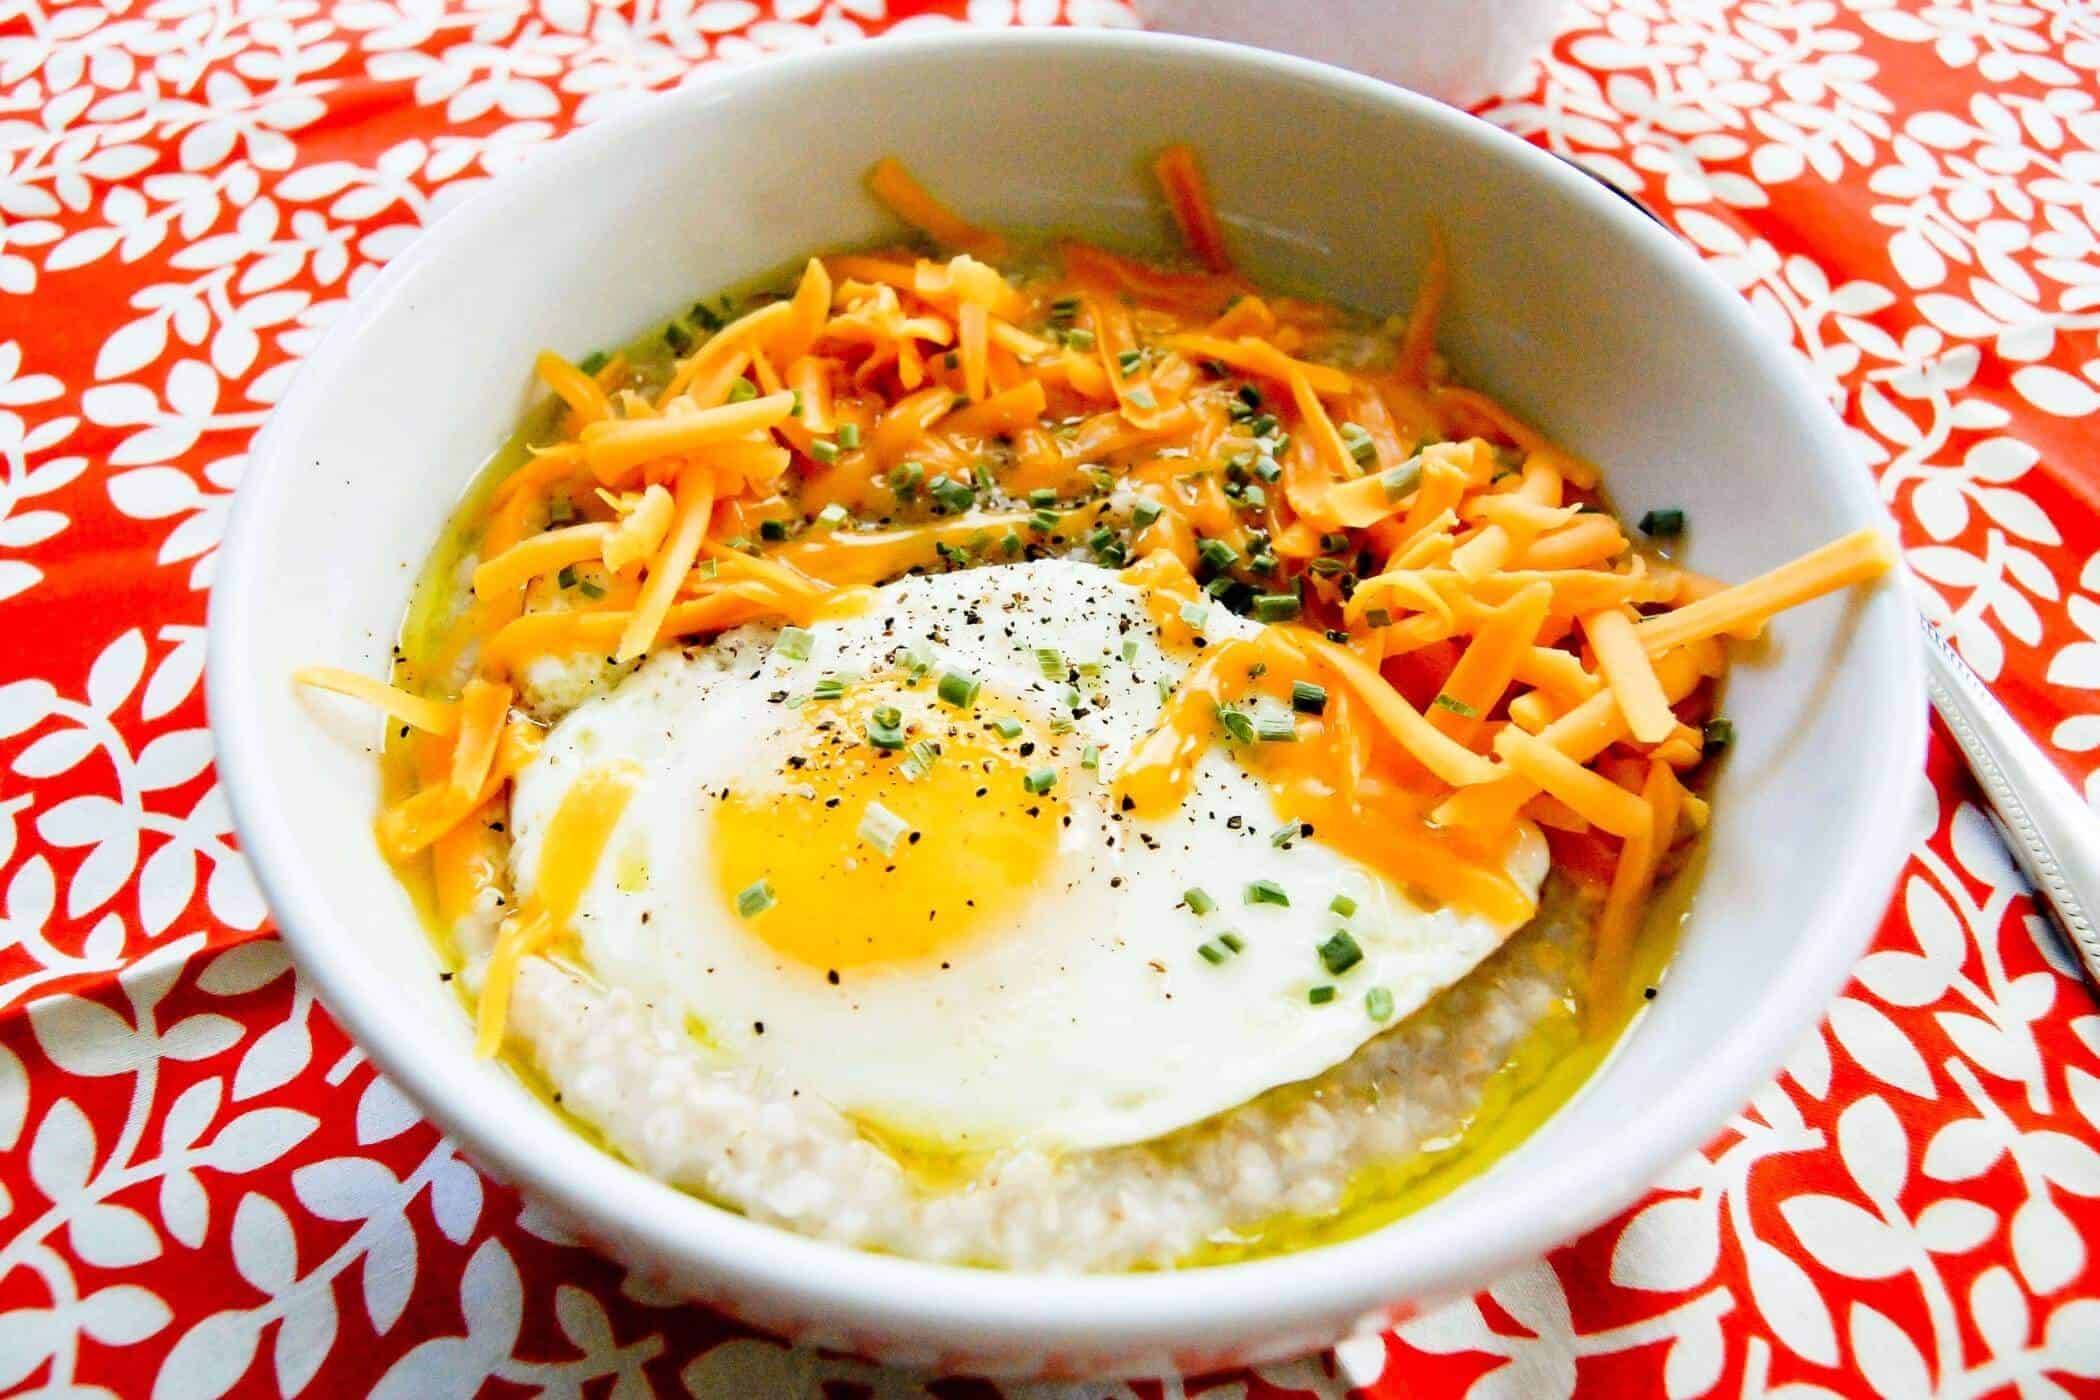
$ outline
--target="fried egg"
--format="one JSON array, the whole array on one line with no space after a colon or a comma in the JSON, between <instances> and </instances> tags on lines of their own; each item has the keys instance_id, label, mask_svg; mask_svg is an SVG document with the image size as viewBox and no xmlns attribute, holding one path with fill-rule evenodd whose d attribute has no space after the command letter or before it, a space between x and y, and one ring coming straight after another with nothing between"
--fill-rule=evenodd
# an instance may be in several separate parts
<instances>
[{"instance_id":1,"label":"fried egg","mask_svg":"<svg viewBox=\"0 0 2100 1400\"><path fill-rule=\"evenodd\" d=\"M1091 564L1053 560L903 579L876 591L861 610L789 632L745 627L704 648L664 651L615 689L567 714L517 781L511 809L513 890L529 899L552 859L547 834L566 796L613 769L632 791L577 901L565 957L602 984L627 988L684 1024L726 1064L756 1067L895 1138L960 1154L1023 1145L1068 1151L1148 1140L1329 1068L1472 968L1521 922L1439 907L1298 828L1282 834L1270 790L1223 742L1208 746L1178 812L1148 821L1120 809L1113 781L1199 652L1185 627L1168 642L1143 589ZM1501 859L1513 884L1534 901L1548 861L1544 842L1526 825ZM1200 629L1210 645L1260 629L1215 607Z\"/></svg>"}]
</instances>

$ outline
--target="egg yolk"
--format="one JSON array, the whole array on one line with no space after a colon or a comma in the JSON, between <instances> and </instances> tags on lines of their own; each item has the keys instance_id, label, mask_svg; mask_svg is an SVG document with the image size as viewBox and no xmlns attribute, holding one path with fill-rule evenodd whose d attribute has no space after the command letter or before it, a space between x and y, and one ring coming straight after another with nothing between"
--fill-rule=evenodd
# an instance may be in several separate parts
<instances>
[{"instance_id":1,"label":"egg yolk","mask_svg":"<svg viewBox=\"0 0 2100 1400\"><path fill-rule=\"evenodd\" d=\"M733 918L741 895L763 880L774 902L738 922L784 957L823 970L924 961L972 937L987 921L1040 898L1064 825L1066 787L1080 771L1076 762L1060 763L1046 738L1009 709L985 698L968 711L935 702L930 680L913 689L857 686L844 702L809 702L801 712L808 724L799 748L771 781L730 788L717 799L712 838L718 890ZM907 828L887 853L862 833L871 803L896 816ZM883 749L870 742L869 725L891 707L900 712L904 749ZM1027 779L1047 768L1057 775L1049 791L1031 792ZM923 740L940 750L929 762L916 762L912 747Z\"/></svg>"}]
</instances>

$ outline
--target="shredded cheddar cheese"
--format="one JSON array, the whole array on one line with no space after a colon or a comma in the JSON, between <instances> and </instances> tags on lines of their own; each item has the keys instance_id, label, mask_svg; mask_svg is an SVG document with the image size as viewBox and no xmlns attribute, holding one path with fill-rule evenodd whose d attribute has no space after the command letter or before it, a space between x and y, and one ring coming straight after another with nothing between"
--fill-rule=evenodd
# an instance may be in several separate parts
<instances>
[{"instance_id":1,"label":"shredded cheddar cheese","mask_svg":"<svg viewBox=\"0 0 2100 1400\"><path fill-rule=\"evenodd\" d=\"M1605 508L1596 468L1484 393L1452 382L1435 344L1454 270L1439 236L1404 321L1367 355L1365 323L1307 300L1259 295L1236 274L1193 151L1173 146L1154 169L1194 267L1160 268L1075 242L1056 245L1040 268L1008 270L1008 241L957 216L892 159L868 171L868 190L942 253L894 249L809 259L784 294L742 309L699 303L662 342L580 367L549 350L534 365L555 398L531 459L492 492L450 650L459 684L429 695L327 667L299 671L296 681L363 700L414 731L420 786L380 813L375 830L390 859L435 861L440 906L458 912L502 877L503 845L485 819L536 752L540 729L511 706L542 658L594 657L621 663L755 619L804 624L864 604L867 588L910 572L1086 555L1152 594L1163 643L1193 661L1147 737L1112 776L1114 793L1142 821L1172 814L1203 755L1224 743L1269 786L1280 810L1418 897L1517 923L1531 910L1503 863L1520 822L1599 851L1596 1001L1625 965L1641 909L1676 844L1711 819L1697 777L1724 741L1707 728L1731 638L1755 637L1778 612L1886 572L1894 556L1880 534L1860 531L1735 587L1642 552ZM639 774L606 769L577 784L550 826L534 896L504 921L481 993L479 1048L500 1045L517 964L560 938ZM1217 606L1265 623L1256 638L1208 647L1189 619Z\"/></svg>"}]
</instances>

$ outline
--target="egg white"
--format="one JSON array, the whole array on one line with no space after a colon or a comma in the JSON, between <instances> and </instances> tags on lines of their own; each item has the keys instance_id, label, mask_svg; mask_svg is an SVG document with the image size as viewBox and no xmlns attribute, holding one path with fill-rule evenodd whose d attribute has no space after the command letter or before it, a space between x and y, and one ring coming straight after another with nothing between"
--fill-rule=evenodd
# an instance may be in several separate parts
<instances>
[{"instance_id":1,"label":"egg white","mask_svg":"<svg viewBox=\"0 0 2100 1400\"><path fill-rule=\"evenodd\" d=\"M563 718L517 783L511 811L514 891L530 895L546 824L578 775L606 762L633 760L645 774L580 905L574 927L588 972L688 1021L727 1063L758 1067L890 1133L957 1152L1019 1145L1075 1150L1148 1140L1335 1065L1384 1028L1364 1007L1368 988L1387 988L1398 1020L1463 975L1514 930L1469 913L1421 909L1399 888L1311 838L1273 846L1277 816L1266 789L1218 745L1202 761L1188 800L1174 817L1143 823L1113 812L1109 786L1189 661L1163 650L1140 591L1091 564L1045 561L901 580L882 589L864 614L816 625L812 656L799 663L773 652L771 628L742 628L704 649L663 652L615 689ZM1053 645L1072 663L1102 663L1081 679L1079 712L1048 752L1071 818L1043 887L990 912L974 937L922 960L852 969L838 978L774 952L721 898L709 854L714 801L727 785L777 773L825 706L781 703L827 672L881 675L912 644L930 649L939 669L969 670L1047 735L1054 717L1070 714L1066 685L1043 677L1033 649ZM1507 862L1512 879L1535 896L1548 861L1543 840L1527 826ZM1339 978L1328 974L1314 950L1341 925L1362 945L1364 960ZM1196 951L1227 928L1240 934L1245 950L1215 966ZM1244 904L1245 886L1267 878L1289 891L1290 907ZM1252 633L1254 626L1215 607L1205 627L1212 640ZM1205 890L1220 907L1200 918L1182 903L1191 886ZM922 910L875 908L870 921L923 918ZM1358 904L1346 921L1328 908L1337 893ZM1335 984L1335 1001L1311 1005L1310 987ZM1080 746L1098 746L1098 769L1079 765Z\"/></svg>"}]
</instances>

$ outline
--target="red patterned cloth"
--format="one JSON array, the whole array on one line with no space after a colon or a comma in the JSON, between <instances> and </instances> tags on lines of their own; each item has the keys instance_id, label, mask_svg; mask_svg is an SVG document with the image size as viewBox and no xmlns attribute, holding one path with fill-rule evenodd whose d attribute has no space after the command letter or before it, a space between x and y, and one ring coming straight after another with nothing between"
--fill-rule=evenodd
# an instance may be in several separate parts
<instances>
[{"instance_id":1,"label":"red patterned cloth","mask_svg":"<svg viewBox=\"0 0 2100 1400\"><path fill-rule=\"evenodd\" d=\"M994 1387L914 1380L785 1349L639 1287L476 1173L371 1070L289 969L231 839L197 687L214 550L251 434L342 302L439 212L564 130L721 61L946 24L1128 23L1112 1L364 0L0 0L0 1387L135 1395L552 1393L979 1397ZM2100 14L2075 0L1582 0L1547 59L1486 116L1635 190L1711 260L1825 388L1896 513L1927 605L2064 766L2088 781L2100 722ZM1162 1396L1671 1394L2100 1395L2100 1011L2055 950L1943 741L1915 806L1916 849L1875 947L1825 1024L1707 1152L1679 1164L1640 1206L1472 1299L1325 1356L1249 1374L1054 1392Z\"/></svg>"}]
</instances>

